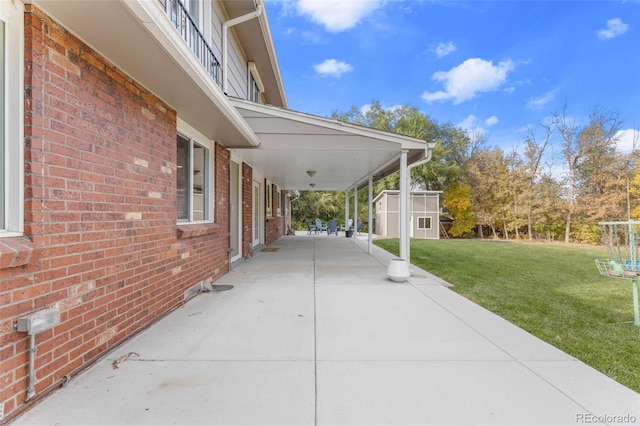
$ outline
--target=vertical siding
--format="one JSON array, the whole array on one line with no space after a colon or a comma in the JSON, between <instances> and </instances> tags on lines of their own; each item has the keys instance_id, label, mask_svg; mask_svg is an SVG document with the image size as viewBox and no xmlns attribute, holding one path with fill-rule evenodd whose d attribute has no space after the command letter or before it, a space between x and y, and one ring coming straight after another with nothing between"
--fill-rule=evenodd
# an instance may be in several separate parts
<instances>
[{"instance_id":1,"label":"vertical siding","mask_svg":"<svg viewBox=\"0 0 640 426\"><path fill-rule=\"evenodd\" d=\"M233 27L229 30L228 39L228 84L227 91L230 96L246 99L248 98L247 86L248 76L248 71L247 60L235 35ZM211 30L212 38L210 42L213 49L222 65L222 27L227 18L218 1L212 1L211 25Z\"/></svg>"},{"instance_id":2,"label":"vertical siding","mask_svg":"<svg viewBox=\"0 0 640 426\"><path fill-rule=\"evenodd\" d=\"M244 56L240 51L233 29L231 29L229 38L228 61L228 93L229 95L244 99L248 98L247 84L248 78L248 71L247 62Z\"/></svg>"},{"instance_id":3,"label":"vertical siding","mask_svg":"<svg viewBox=\"0 0 640 426\"><path fill-rule=\"evenodd\" d=\"M413 219L413 228L412 230L414 238L431 238L435 239L439 238L439 195L430 193L416 193L411 195L410 208ZM376 216L376 231L381 235L398 239L400 223L399 212L399 194L395 193L384 193L377 202L382 204ZM431 217L432 229L428 230L418 229L418 217Z\"/></svg>"}]
</instances>

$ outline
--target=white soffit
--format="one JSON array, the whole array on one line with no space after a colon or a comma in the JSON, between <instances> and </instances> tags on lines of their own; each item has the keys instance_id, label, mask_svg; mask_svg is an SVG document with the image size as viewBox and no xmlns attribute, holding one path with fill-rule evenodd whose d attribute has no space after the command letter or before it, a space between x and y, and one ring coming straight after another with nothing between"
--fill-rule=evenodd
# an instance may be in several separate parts
<instances>
[{"instance_id":1,"label":"white soffit","mask_svg":"<svg viewBox=\"0 0 640 426\"><path fill-rule=\"evenodd\" d=\"M376 180L399 169L399 157L402 150L408 150L410 162L424 158L431 145L425 141L405 136L275 107L251 102L230 97L231 103L236 107L260 141L260 146L252 149L238 149L233 152L254 168L258 174L263 175L283 189L302 190L345 190L363 182L372 174ZM307 174L308 169L317 172L312 178Z\"/></svg>"}]
</instances>

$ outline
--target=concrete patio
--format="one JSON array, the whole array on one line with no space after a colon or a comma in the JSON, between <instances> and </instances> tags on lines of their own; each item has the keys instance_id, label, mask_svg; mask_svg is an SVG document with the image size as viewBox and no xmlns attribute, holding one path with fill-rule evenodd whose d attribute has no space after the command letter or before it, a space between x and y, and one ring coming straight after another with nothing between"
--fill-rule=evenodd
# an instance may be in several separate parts
<instances>
[{"instance_id":1,"label":"concrete patio","mask_svg":"<svg viewBox=\"0 0 640 426\"><path fill-rule=\"evenodd\" d=\"M12 425L506 425L640 424L640 395L449 290L442 281L412 266L413 276L405 283L393 283L384 276L391 255L375 247L373 255L366 253L366 241L326 235L285 236L235 269L213 284L230 290L203 293L112 352L86 372L15 420ZM117 370L112 362L120 358Z\"/></svg>"}]
</instances>

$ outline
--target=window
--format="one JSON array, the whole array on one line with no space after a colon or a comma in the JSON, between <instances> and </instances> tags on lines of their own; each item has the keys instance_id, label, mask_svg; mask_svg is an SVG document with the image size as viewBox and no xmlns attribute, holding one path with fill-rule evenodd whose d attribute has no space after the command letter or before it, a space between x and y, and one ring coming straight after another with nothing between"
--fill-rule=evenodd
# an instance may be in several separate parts
<instances>
[{"instance_id":1,"label":"window","mask_svg":"<svg viewBox=\"0 0 640 426\"><path fill-rule=\"evenodd\" d=\"M23 35L23 7L21 2L0 2L0 237L11 236L21 236L23 231L23 197L24 191L23 146L23 91L23 76L22 72L24 59L22 43Z\"/></svg>"},{"instance_id":2,"label":"window","mask_svg":"<svg viewBox=\"0 0 640 426\"><path fill-rule=\"evenodd\" d=\"M267 182L265 194L266 198L266 213L268 217L272 217L272 201L273 197L272 188L272 184Z\"/></svg>"},{"instance_id":3,"label":"window","mask_svg":"<svg viewBox=\"0 0 640 426\"><path fill-rule=\"evenodd\" d=\"M278 189L277 192L277 211L276 215L278 216L282 216L282 197L281 190Z\"/></svg>"},{"instance_id":4,"label":"window","mask_svg":"<svg viewBox=\"0 0 640 426\"><path fill-rule=\"evenodd\" d=\"M188 31L187 36L188 40L187 40L193 51L197 54L199 54L199 44L201 41L199 33L199 28L201 27L200 23L199 0L189 0L184 2L185 8L187 12L191 18L194 25L187 25Z\"/></svg>"},{"instance_id":5,"label":"window","mask_svg":"<svg viewBox=\"0 0 640 426\"><path fill-rule=\"evenodd\" d=\"M212 160L209 147L199 143L194 140L182 135L178 135L177 142L177 198L178 222L188 222L209 221L213 219L212 209Z\"/></svg>"},{"instance_id":6,"label":"window","mask_svg":"<svg viewBox=\"0 0 640 426\"><path fill-rule=\"evenodd\" d=\"M191 17L198 28L200 27L200 1L198 0L189 0L185 2L185 7Z\"/></svg>"},{"instance_id":7,"label":"window","mask_svg":"<svg viewBox=\"0 0 640 426\"><path fill-rule=\"evenodd\" d=\"M6 101L5 90L5 78L4 74L5 64L5 28L4 21L0 21L0 134L2 138L2 142L0 144L0 175L4 177L5 175L5 105ZM0 197L2 209L0 209L0 224L2 224L2 229L5 229L5 195L6 189L4 183L0 188ZM5 181L9 181L8 177L2 180Z\"/></svg>"},{"instance_id":8,"label":"window","mask_svg":"<svg viewBox=\"0 0 640 426\"><path fill-rule=\"evenodd\" d=\"M248 63L248 100L257 103L262 103L262 92L264 92L264 87L262 83L261 79L258 73L257 68L253 62Z\"/></svg>"},{"instance_id":9,"label":"window","mask_svg":"<svg viewBox=\"0 0 640 426\"><path fill-rule=\"evenodd\" d=\"M425 230L429 230L432 228L431 221L431 217L418 217L418 229Z\"/></svg>"}]
</instances>

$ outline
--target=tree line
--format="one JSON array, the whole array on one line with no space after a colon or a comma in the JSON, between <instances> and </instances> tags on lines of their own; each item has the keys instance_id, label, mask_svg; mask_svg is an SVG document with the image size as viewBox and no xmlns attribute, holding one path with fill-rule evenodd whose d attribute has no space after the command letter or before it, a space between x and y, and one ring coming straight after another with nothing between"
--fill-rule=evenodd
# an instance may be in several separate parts
<instances>
[{"instance_id":1,"label":"tree line","mask_svg":"<svg viewBox=\"0 0 640 426\"><path fill-rule=\"evenodd\" d=\"M599 221L640 219L640 180L637 139L627 153L618 149L616 136L623 123L619 114L594 107L584 124L570 116L566 105L559 111L552 113L549 120L530 128L510 150L488 146L482 133L470 133L449 123L439 124L416 108L406 105L387 110L376 101L365 111L354 107L345 113L333 112L332 118L339 120L437 142L430 162L411 170L411 186L413 190L442 190L442 214L454 220L449 236L575 242L598 242L600 237ZM293 220L297 229L305 229L304 220L318 217L324 220L344 217L345 192L303 191L293 205ZM374 184L374 197L384 189L399 189L399 175L394 174ZM367 189L359 192L359 218L368 216Z\"/></svg>"}]
</instances>

